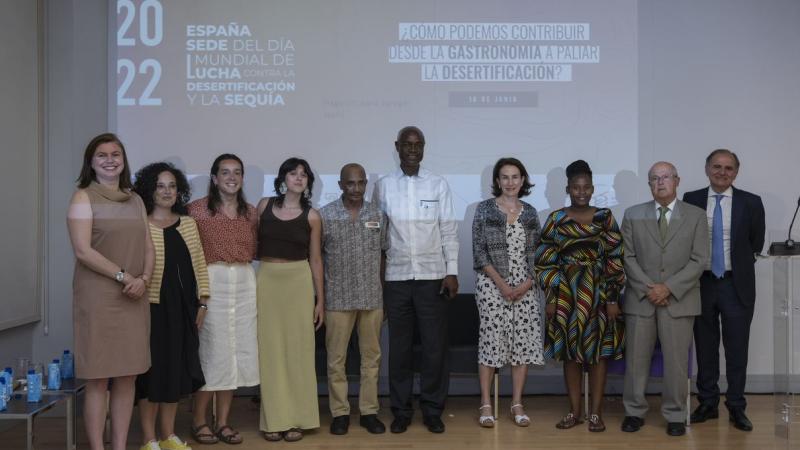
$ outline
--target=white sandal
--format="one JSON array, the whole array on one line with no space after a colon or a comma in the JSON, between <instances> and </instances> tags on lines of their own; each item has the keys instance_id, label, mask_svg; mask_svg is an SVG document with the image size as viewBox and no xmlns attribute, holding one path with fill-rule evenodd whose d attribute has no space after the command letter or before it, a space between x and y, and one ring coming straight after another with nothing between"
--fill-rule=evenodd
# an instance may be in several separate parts
<instances>
[{"instance_id":1,"label":"white sandal","mask_svg":"<svg viewBox=\"0 0 800 450\"><path fill-rule=\"evenodd\" d=\"M524 406L520 403L511 406L510 413L516 425L522 427L528 427L531 423L530 418L525 414L515 414L514 408L518 407L522 408L524 413Z\"/></svg>"},{"instance_id":2,"label":"white sandal","mask_svg":"<svg viewBox=\"0 0 800 450\"><path fill-rule=\"evenodd\" d=\"M491 411L492 406L488 404L483 405L478 409L481 414L479 418L479 426L486 428L494 428L496 419L493 415L484 415L483 412L486 407Z\"/></svg>"}]
</instances>

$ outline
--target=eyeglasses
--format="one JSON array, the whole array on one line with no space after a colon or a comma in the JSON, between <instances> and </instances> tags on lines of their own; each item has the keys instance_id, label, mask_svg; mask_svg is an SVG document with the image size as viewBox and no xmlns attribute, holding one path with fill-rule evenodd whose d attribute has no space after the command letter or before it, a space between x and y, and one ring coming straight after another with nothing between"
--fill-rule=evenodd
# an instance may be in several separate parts
<instances>
[{"instance_id":1,"label":"eyeglasses","mask_svg":"<svg viewBox=\"0 0 800 450\"><path fill-rule=\"evenodd\" d=\"M665 175L661 176L653 176L649 177L649 182L652 184L657 184L660 182L666 182L674 178L674 175Z\"/></svg>"},{"instance_id":2,"label":"eyeglasses","mask_svg":"<svg viewBox=\"0 0 800 450\"><path fill-rule=\"evenodd\" d=\"M400 148L405 151L414 149L417 150L422 150L424 147L425 143L420 141L416 142L412 142L404 141L399 143Z\"/></svg>"}]
</instances>

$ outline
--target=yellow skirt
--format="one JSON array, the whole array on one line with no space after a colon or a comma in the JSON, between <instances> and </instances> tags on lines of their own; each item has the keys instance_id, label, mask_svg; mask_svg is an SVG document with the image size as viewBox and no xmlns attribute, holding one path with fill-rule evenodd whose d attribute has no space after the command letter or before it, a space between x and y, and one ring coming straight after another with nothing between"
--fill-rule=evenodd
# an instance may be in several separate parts
<instances>
[{"instance_id":1,"label":"yellow skirt","mask_svg":"<svg viewBox=\"0 0 800 450\"><path fill-rule=\"evenodd\" d=\"M281 432L291 428L310 429L319 428L319 414L315 365L315 333L313 321L314 303L314 289L309 263L305 260L287 263L261 262L257 277L258 339L261 401L260 430L266 432Z\"/></svg>"}]
</instances>

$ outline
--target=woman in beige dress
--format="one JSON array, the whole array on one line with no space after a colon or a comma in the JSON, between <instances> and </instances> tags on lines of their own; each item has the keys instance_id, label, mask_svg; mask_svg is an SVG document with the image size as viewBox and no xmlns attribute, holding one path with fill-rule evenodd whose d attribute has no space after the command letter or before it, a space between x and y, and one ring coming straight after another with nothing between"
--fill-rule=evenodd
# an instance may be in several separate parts
<instances>
[{"instance_id":1,"label":"woman in beige dress","mask_svg":"<svg viewBox=\"0 0 800 450\"><path fill-rule=\"evenodd\" d=\"M145 208L139 196L132 192L129 167L123 144L114 134L104 133L91 140L85 151L77 189L70 202L67 221L70 238L76 258L73 286L73 314L76 376L87 380L83 417L90 449L103 450L103 432L106 416L106 392L112 379L110 394L112 449L124 450L133 406L136 375L147 371L150 366L149 341L149 305L145 293L154 265L154 250L150 239Z\"/></svg>"},{"instance_id":2,"label":"woman in beige dress","mask_svg":"<svg viewBox=\"0 0 800 450\"><path fill-rule=\"evenodd\" d=\"M262 403L259 427L267 441L297 441L303 438L303 431L319 427L317 384L314 360L315 348L315 330L322 326L324 317L323 267L321 248L322 221L318 211L311 207L310 199L314 176L308 163L300 158L289 158L281 166L274 182L276 197L264 197L258 204L259 226L258 256L261 261L257 277L258 321L258 346L260 366Z\"/></svg>"}]
</instances>

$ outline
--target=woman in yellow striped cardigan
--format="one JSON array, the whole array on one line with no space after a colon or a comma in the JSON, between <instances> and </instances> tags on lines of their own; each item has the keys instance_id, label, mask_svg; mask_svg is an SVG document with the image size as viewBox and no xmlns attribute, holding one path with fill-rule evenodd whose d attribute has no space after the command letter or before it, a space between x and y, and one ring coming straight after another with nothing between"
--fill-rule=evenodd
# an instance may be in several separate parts
<instances>
[{"instance_id":1,"label":"woman in yellow striped cardigan","mask_svg":"<svg viewBox=\"0 0 800 450\"><path fill-rule=\"evenodd\" d=\"M198 354L198 332L203 323L209 296L209 278L197 227L195 221L187 215L186 205L190 197L190 189L185 175L169 163L160 162L145 166L136 175L134 190L141 196L147 210L151 237L155 248L155 268L148 288L151 316L150 345L152 365L148 372L138 376L136 384L143 434L143 450L185 450L190 447L173 432L178 399L196 391L205 384ZM160 442L156 438L156 418L159 413Z\"/></svg>"}]
</instances>

